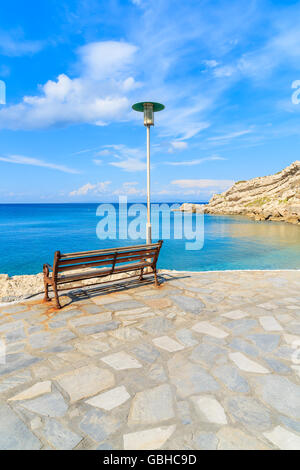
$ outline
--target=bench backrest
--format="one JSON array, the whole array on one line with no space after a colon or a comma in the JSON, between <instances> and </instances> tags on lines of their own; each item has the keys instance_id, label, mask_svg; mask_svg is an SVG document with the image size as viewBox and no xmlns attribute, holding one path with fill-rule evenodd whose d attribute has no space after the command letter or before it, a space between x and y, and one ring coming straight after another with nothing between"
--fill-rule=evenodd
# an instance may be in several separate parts
<instances>
[{"instance_id":1,"label":"bench backrest","mask_svg":"<svg viewBox=\"0 0 300 470\"><path fill-rule=\"evenodd\" d=\"M101 250L63 254L58 251L55 254L53 268L54 275L70 271L78 270L84 268L103 268L107 267L112 272L117 264L134 264L138 262L149 260L150 264L156 264L159 252L162 245L162 239L156 243L116 248L112 248Z\"/></svg>"}]
</instances>

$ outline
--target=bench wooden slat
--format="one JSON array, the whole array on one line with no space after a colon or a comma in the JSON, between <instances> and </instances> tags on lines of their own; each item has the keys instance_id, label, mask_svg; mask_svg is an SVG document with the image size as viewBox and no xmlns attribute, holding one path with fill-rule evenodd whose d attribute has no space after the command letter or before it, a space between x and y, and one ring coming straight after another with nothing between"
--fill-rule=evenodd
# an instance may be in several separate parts
<instances>
[{"instance_id":1,"label":"bench wooden slat","mask_svg":"<svg viewBox=\"0 0 300 470\"><path fill-rule=\"evenodd\" d=\"M104 260L108 260L113 259L114 255L115 254L108 254L110 255L89 256L83 257L78 257L71 259L64 260L59 260L59 265L62 266L74 264L78 264L84 262L95 261L100 260L98 261Z\"/></svg>"},{"instance_id":2,"label":"bench wooden slat","mask_svg":"<svg viewBox=\"0 0 300 470\"><path fill-rule=\"evenodd\" d=\"M125 257L125 258L129 255L144 256L151 257L156 254L156 250L137 250L139 251L134 251L123 253L124 252L115 253L117 252L107 255L91 256L83 257L83 256L71 259L65 260L59 260L59 266L63 266L67 265L84 263L89 262L99 261L104 260L110 260L114 259L115 254L117 260L121 257Z\"/></svg>"},{"instance_id":3,"label":"bench wooden slat","mask_svg":"<svg viewBox=\"0 0 300 470\"><path fill-rule=\"evenodd\" d=\"M96 277L94 278L105 276L111 274L112 270L103 270L101 271L96 271L92 273L88 273L66 276L57 278L57 283L60 284L65 283L69 283L75 281L87 279Z\"/></svg>"},{"instance_id":4,"label":"bench wooden slat","mask_svg":"<svg viewBox=\"0 0 300 470\"><path fill-rule=\"evenodd\" d=\"M111 266L110 269L112 269L113 261L114 260L109 260L111 261L102 261L91 263L82 263L79 265L64 266L60 267L60 265L57 270L59 272L58 273L70 271L73 271L81 269L93 268L103 266Z\"/></svg>"},{"instance_id":5,"label":"bench wooden slat","mask_svg":"<svg viewBox=\"0 0 300 470\"><path fill-rule=\"evenodd\" d=\"M146 259L153 258L155 255L155 251L154 253L148 252L150 253L145 253L135 256L128 256L120 258L116 258L116 264L125 263L123 262L132 261L137 261L141 259L142 260L148 258Z\"/></svg>"},{"instance_id":6,"label":"bench wooden slat","mask_svg":"<svg viewBox=\"0 0 300 470\"><path fill-rule=\"evenodd\" d=\"M148 256L152 256L158 251L155 249L145 250L139 250L127 252L118 252L116 255L118 260L121 257L133 256L136 255L136 256L141 255Z\"/></svg>"},{"instance_id":7,"label":"bench wooden slat","mask_svg":"<svg viewBox=\"0 0 300 470\"><path fill-rule=\"evenodd\" d=\"M146 254L148 253L138 256L134 256L115 259L111 259L103 261L99 261L87 263L82 263L75 265L61 266L59 265L57 269L58 272L62 272L76 270L83 268L87 268L101 266L105 266L109 265L125 263L129 262L133 262L145 259L145 258L149 258L154 256L154 253L150 254L151 253Z\"/></svg>"},{"instance_id":8,"label":"bench wooden slat","mask_svg":"<svg viewBox=\"0 0 300 470\"><path fill-rule=\"evenodd\" d=\"M111 269L109 270L103 270L95 271L88 273L72 275L60 277L57 278L57 282L60 284L63 283L72 282L74 281L105 276L112 274L112 270ZM150 263L144 262L146 263L139 263L132 265L121 266L115 269L114 268L114 273L118 273L122 272L133 271L140 269L143 267L147 267L151 265L151 263Z\"/></svg>"},{"instance_id":9,"label":"bench wooden slat","mask_svg":"<svg viewBox=\"0 0 300 470\"><path fill-rule=\"evenodd\" d=\"M151 263L144 262L144 263L137 264L124 266L121 265L121 266L114 269L114 273L117 273L131 271L141 269L142 267L146 267L151 266Z\"/></svg>"},{"instance_id":10,"label":"bench wooden slat","mask_svg":"<svg viewBox=\"0 0 300 470\"><path fill-rule=\"evenodd\" d=\"M63 259L71 258L76 256L80 256L96 254L100 254L113 253L122 251L125 252L129 250L144 249L145 249L145 245L135 245L137 246L132 246L117 248L111 248L100 250L95 250L79 252L71 253L60 254L60 258ZM146 245L148 249L156 248L160 247L160 243L153 243L155 244L150 244Z\"/></svg>"}]
</instances>

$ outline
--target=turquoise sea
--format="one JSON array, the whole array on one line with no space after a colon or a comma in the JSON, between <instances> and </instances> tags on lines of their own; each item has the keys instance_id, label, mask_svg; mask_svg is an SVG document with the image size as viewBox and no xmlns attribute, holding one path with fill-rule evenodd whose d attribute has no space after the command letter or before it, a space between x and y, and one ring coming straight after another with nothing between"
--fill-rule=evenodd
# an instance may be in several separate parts
<instances>
[{"instance_id":1,"label":"turquoise sea","mask_svg":"<svg viewBox=\"0 0 300 470\"><path fill-rule=\"evenodd\" d=\"M43 263L48 261L52 264L54 251L59 250L63 252L81 251L144 243L144 240L98 240L96 233L96 228L100 218L95 215L98 204L0 204L0 273L6 273L10 275L25 274L33 274L41 272ZM186 240L165 239L159 260L159 268L198 271L249 269L300 269L300 226L274 222L256 222L242 217L204 215L204 247L200 250L189 251L185 249ZM174 217L172 213L171 224L171 234ZM192 219L196 216L191 214Z\"/></svg>"}]
</instances>

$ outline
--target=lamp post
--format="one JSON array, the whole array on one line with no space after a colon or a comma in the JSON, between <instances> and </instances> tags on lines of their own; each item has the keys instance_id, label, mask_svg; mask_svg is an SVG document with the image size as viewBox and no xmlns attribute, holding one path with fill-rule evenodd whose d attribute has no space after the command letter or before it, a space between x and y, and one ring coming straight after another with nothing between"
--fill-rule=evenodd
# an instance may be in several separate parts
<instances>
[{"instance_id":1,"label":"lamp post","mask_svg":"<svg viewBox=\"0 0 300 470\"><path fill-rule=\"evenodd\" d=\"M166 107L160 103L152 102L140 102L133 105L132 108L136 111L144 113L144 124L147 128L147 223L146 236L147 244L151 243L151 223L150 200L150 126L154 126L154 113L162 110Z\"/></svg>"}]
</instances>

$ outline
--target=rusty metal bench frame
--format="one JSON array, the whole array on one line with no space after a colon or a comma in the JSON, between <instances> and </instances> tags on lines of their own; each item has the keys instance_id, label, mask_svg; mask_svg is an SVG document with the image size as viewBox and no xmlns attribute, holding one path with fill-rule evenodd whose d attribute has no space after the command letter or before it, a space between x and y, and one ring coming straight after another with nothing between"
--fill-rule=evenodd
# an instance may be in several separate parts
<instances>
[{"instance_id":1,"label":"rusty metal bench frame","mask_svg":"<svg viewBox=\"0 0 300 470\"><path fill-rule=\"evenodd\" d=\"M154 275L155 286L159 286L156 266L159 253L163 242L161 240L156 243L100 250L89 251L63 254L58 251L55 252L53 266L44 263L43 268L45 292L44 301L50 301L48 290L50 286L53 288L56 308L61 308L58 293L58 285L84 280L96 278L102 278L113 274L130 272L135 271L139 271L139 280L142 281L145 268L151 268ZM67 275L68 271L80 271L76 274ZM81 271L87 268L92 268L91 271ZM99 266L100 270L96 270Z\"/></svg>"}]
</instances>

